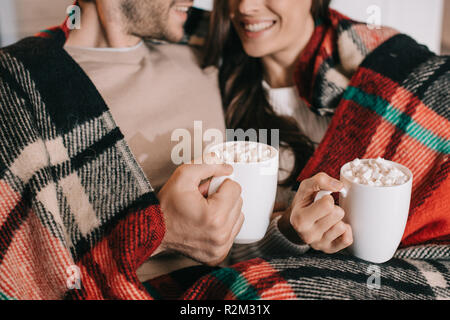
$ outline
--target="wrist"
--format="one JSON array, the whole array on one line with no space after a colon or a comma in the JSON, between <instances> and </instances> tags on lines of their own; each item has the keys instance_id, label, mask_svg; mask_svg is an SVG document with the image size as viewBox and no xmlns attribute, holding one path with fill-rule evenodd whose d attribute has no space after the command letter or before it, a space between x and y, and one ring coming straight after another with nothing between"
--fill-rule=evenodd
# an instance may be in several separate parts
<instances>
[{"instance_id":1,"label":"wrist","mask_svg":"<svg viewBox=\"0 0 450 320\"><path fill-rule=\"evenodd\" d=\"M292 225L290 221L290 211L286 211L280 218L278 221L278 227L281 233L291 242L295 244L304 244L304 243Z\"/></svg>"}]
</instances>

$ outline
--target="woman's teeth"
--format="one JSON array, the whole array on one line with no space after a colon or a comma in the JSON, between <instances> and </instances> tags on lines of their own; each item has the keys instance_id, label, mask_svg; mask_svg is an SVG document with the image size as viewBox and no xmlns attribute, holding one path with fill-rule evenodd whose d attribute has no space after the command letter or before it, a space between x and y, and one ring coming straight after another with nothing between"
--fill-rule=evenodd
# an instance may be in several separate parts
<instances>
[{"instance_id":1,"label":"woman's teeth","mask_svg":"<svg viewBox=\"0 0 450 320\"><path fill-rule=\"evenodd\" d=\"M273 21L269 21L271 22L265 22L254 24L245 24L244 27L246 31L255 32L259 32L267 29L271 27L275 22Z\"/></svg>"}]
</instances>

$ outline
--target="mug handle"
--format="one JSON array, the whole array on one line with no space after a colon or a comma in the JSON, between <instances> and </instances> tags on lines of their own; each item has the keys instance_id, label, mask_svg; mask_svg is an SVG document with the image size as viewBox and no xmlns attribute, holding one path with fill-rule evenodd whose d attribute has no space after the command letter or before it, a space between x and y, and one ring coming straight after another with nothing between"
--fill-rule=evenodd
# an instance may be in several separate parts
<instances>
[{"instance_id":1,"label":"mug handle","mask_svg":"<svg viewBox=\"0 0 450 320\"><path fill-rule=\"evenodd\" d=\"M208 196L212 195L212 194L216 193L219 188L226 179L231 179L232 181L234 177L234 173L228 176L217 177L213 177L210 183L208 190Z\"/></svg>"},{"instance_id":2,"label":"mug handle","mask_svg":"<svg viewBox=\"0 0 450 320\"><path fill-rule=\"evenodd\" d=\"M319 200L325 196L325 195L329 195L333 193L334 192L330 191L322 190L317 193L314 199L314 203L315 202ZM338 192L345 198L347 196L348 190L346 187L344 187Z\"/></svg>"}]
</instances>

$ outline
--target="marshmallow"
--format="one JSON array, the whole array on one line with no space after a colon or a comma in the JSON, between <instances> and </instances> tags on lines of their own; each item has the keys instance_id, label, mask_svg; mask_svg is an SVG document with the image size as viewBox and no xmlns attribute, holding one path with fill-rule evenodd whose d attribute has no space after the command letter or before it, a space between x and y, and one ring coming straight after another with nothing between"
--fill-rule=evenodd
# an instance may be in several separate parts
<instances>
[{"instance_id":1,"label":"marshmallow","mask_svg":"<svg viewBox=\"0 0 450 320\"><path fill-rule=\"evenodd\" d=\"M213 152L217 158L225 162L230 163L234 162L237 163L243 163L262 162L270 159L274 156L269 146L264 145L253 142L236 141L236 142L230 143L218 146L210 151Z\"/></svg>"},{"instance_id":2,"label":"marshmallow","mask_svg":"<svg viewBox=\"0 0 450 320\"><path fill-rule=\"evenodd\" d=\"M380 157L376 159L363 160L357 159L353 160L348 167L343 170L343 175L352 182L371 186L384 187L389 186L402 185L408 181L408 177L404 172Z\"/></svg>"}]
</instances>

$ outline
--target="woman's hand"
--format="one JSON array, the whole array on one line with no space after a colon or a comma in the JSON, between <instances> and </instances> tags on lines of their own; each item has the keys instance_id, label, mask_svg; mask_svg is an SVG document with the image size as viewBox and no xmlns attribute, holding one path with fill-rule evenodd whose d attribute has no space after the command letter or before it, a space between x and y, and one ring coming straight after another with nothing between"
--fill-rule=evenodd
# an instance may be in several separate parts
<instances>
[{"instance_id":1,"label":"woman's hand","mask_svg":"<svg viewBox=\"0 0 450 320\"><path fill-rule=\"evenodd\" d=\"M328 253L335 253L347 247L353 243L352 231L350 226L342 221L344 214L344 210L335 204L333 197L329 195L324 197L316 202L314 202L314 198L318 191L325 190L337 192L343 188L343 184L338 180L332 178L324 173L319 173L313 177L302 181L295 197L290 207L283 214L279 221L279 227L282 233L290 240L295 243L305 243L309 245L314 249Z\"/></svg>"}]
</instances>

